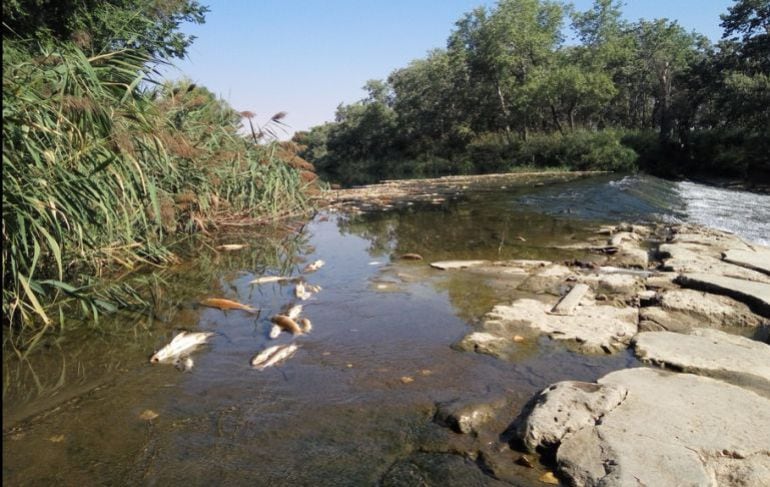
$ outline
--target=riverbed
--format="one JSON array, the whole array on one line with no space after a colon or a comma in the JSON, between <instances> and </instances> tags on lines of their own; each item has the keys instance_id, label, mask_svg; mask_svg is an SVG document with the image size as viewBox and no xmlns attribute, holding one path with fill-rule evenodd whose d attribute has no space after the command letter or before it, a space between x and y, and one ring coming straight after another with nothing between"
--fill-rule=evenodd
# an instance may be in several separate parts
<instances>
[{"instance_id":1,"label":"riverbed","mask_svg":"<svg viewBox=\"0 0 770 487\"><path fill-rule=\"evenodd\" d=\"M640 365L628 350L610 355L583 355L547 338L534 339L510 362L452 348L495 304L526 296L522 291L488 283L483 277L444 273L428 266L431 261L457 259L544 259L559 261L586 258L585 251L567 249L571 243L583 241L603 224L622 222L692 222L735 232L747 240L767 244L770 233L770 196L639 176L607 175L574 179L560 174L471 188L440 197L394 205L386 209L350 213L322 211L310 221L289 222L272 233L239 231L218 236L220 243L245 243L246 249L221 253L202 245L189 253L186 263L164 274L165 307L154 320L124 316L106 319L98 326L67 330L22 360L6 351L3 361L3 480L9 484L177 484L340 485L405 484L403 462L407 458L422 475L444 485L497 485L473 460L449 448L453 434L432 421L436 403L499 394L509 397L512 417L533 393L554 382L567 379L593 381L611 371ZM303 305L315 328L306 336L269 339L270 317L295 300L292 284L249 285L249 281L264 275L298 275L305 264L322 258L327 265L305 279L323 288ZM213 332L209 345L193 355L194 368L184 373L169 365L150 364L148 358L181 330ZM279 367L256 371L248 360L264 346L292 341L300 346L295 356ZM196 304L206 297L226 297L261 309L259 314L205 308ZM538 485L539 468L521 468L521 485ZM405 253L419 254L423 260L401 260Z\"/></svg>"}]
</instances>

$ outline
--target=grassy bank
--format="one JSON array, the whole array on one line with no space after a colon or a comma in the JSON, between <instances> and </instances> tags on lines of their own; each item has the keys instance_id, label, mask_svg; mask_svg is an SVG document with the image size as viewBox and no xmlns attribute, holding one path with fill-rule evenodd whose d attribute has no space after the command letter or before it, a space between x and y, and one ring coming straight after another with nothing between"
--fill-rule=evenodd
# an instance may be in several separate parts
<instances>
[{"instance_id":1,"label":"grassy bank","mask_svg":"<svg viewBox=\"0 0 770 487\"><path fill-rule=\"evenodd\" d=\"M7 338L18 347L27 347L79 309L90 319L97 319L100 313L145 306L149 298L124 278L147 266L163 266L174 261L174 242L193 232L214 232L221 221L256 222L308 209L305 186L298 171L284 162L278 146L264 141L271 124L280 123L280 114L267 122L253 137L245 138L239 131L242 115L204 88L184 82L161 85L148 83L154 58L142 50L122 49L90 55L72 42L3 40L3 317Z\"/></svg>"}]
</instances>

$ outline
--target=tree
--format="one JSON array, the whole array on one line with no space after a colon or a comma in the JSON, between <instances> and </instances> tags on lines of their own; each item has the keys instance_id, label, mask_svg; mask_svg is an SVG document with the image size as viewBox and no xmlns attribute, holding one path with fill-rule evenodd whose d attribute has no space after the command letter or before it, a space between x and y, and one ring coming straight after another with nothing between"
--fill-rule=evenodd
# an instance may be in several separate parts
<instances>
[{"instance_id":1,"label":"tree","mask_svg":"<svg viewBox=\"0 0 770 487\"><path fill-rule=\"evenodd\" d=\"M196 0L172 0L168 1L146 0L9 0L3 2L3 37L25 39L49 36L61 41L73 41L87 53L94 54L127 48L143 51L153 58L183 58L194 37L180 32L180 25L184 22L203 23L208 9Z\"/></svg>"}]
</instances>

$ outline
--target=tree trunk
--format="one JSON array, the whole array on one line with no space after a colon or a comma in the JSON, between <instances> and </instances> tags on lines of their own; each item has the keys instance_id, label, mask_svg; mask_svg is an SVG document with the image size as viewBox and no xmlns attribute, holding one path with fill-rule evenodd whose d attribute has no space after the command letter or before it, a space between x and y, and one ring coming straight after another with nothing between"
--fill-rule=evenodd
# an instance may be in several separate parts
<instances>
[{"instance_id":1,"label":"tree trunk","mask_svg":"<svg viewBox=\"0 0 770 487\"><path fill-rule=\"evenodd\" d=\"M507 134L511 132L509 120L510 120L510 112L507 106L500 82L497 82L497 92L501 108L502 113L505 121L505 128Z\"/></svg>"},{"instance_id":2,"label":"tree trunk","mask_svg":"<svg viewBox=\"0 0 770 487\"><path fill-rule=\"evenodd\" d=\"M557 112L553 104L550 105L553 121L561 135L565 135L561 124L558 118Z\"/></svg>"}]
</instances>

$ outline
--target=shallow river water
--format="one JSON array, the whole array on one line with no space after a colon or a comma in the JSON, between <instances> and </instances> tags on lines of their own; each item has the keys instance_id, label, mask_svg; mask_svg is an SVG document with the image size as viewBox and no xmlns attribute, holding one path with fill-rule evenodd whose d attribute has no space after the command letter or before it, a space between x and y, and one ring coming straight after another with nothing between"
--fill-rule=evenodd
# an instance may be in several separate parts
<instances>
[{"instance_id":1,"label":"shallow river water","mask_svg":"<svg viewBox=\"0 0 770 487\"><path fill-rule=\"evenodd\" d=\"M123 317L60 334L22 360L7 351L3 354L3 482L9 485L341 485L412 484L392 474L393 465L405 458L420 458L427 440L438 434L431 418L435 402L504 393L513 403L512 417L532 394L553 382L566 379L594 380L612 370L639 365L629 352L597 356L580 355L546 339L532 340L510 362L450 348L493 306L524 295L512 289L489 285L480 278L430 269L432 260L530 258L564 260L582 255L554 247L581 240L603 223L623 221L693 221L739 232L747 239L766 243L770 232L770 197L638 176L605 176L570 181L528 180L517 186L479 190L444 203L355 216L321 213L310 222L267 243L264 232L221 235L221 242L248 243L247 250L219 254L203 246L191 250L186 263L165 274L166 307L154 321ZM261 371L250 368L249 359L265 345L292 341L287 333L269 341L269 317L295 301L291 284L248 285L248 281L265 274L298 273L306 263L320 258L327 265L306 279L324 288L304 305L304 314L313 321L313 332L295 339L301 349L282 366ZM181 329L216 333L209 345L193 354L194 368L182 373L170 365L151 365L147 359ZM444 485L492 485L495 481L464 457L447 453L425 461L435 482ZM204 297L227 297L262 309L258 315L199 307L195 304ZM521 485L537 485L537 475L522 468ZM424 261L404 261L396 257L407 252L422 254Z\"/></svg>"}]
</instances>

